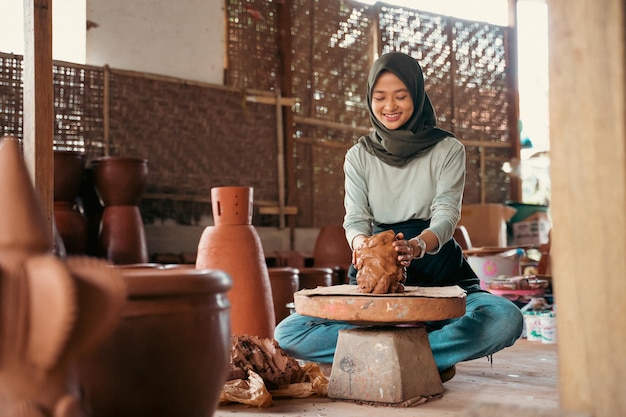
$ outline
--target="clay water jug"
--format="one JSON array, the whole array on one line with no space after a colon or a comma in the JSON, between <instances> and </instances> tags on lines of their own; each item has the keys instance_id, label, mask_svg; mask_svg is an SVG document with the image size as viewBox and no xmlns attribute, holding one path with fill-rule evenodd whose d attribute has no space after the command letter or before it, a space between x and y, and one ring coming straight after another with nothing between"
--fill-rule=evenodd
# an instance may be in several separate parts
<instances>
[{"instance_id":1,"label":"clay water jug","mask_svg":"<svg viewBox=\"0 0 626 417\"><path fill-rule=\"evenodd\" d=\"M252 225L253 203L253 191L252 187L234 186L212 188L211 195L214 225L205 228L199 240L196 262L196 268L218 269L227 272L233 280L233 285L228 295L231 305L232 335L249 335L264 338L273 338L275 319L270 281L263 248L258 233Z\"/></svg>"},{"instance_id":2,"label":"clay water jug","mask_svg":"<svg viewBox=\"0 0 626 417\"><path fill-rule=\"evenodd\" d=\"M119 265L111 267L121 272L128 294L120 325L102 345L81 362L80 375L84 406L90 417L135 417L139 416L188 417L212 416L218 405L221 391L226 380L229 364L231 343L229 302L226 295L232 284L230 277L223 271L147 264Z\"/></svg>"},{"instance_id":3,"label":"clay water jug","mask_svg":"<svg viewBox=\"0 0 626 417\"><path fill-rule=\"evenodd\" d=\"M148 168L148 163L146 159L134 157L116 156L106 156L93 160L95 187L98 195L104 208L101 219L99 232L100 254L114 264L144 263L148 261L148 253L144 227L140 211L138 206L147 182Z\"/></svg>"},{"instance_id":4,"label":"clay water jug","mask_svg":"<svg viewBox=\"0 0 626 417\"><path fill-rule=\"evenodd\" d=\"M81 185L84 166L84 154L77 152L55 150L54 155L54 218L57 230L63 242L67 255L86 253L87 235L87 220L79 208L77 197Z\"/></svg>"},{"instance_id":5,"label":"clay water jug","mask_svg":"<svg viewBox=\"0 0 626 417\"><path fill-rule=\"evenodd\" d=\"M268 267L274 307L276 325L291 313L287 305L294 302L294 293L299 290L299 270L291 267Z\"/></svg>"}]
</instances>

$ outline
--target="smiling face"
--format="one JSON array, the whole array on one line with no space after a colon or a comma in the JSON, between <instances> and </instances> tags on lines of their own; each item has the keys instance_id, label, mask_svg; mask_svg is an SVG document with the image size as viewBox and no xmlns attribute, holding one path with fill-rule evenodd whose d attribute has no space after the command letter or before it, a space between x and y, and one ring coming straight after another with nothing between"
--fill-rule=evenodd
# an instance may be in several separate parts
<instances>
[{"instance_id":1,"label":"smiling face","mask_svg":"<svg viewBox=\"0 0 626 417\"><path fill-rule=\"evenodd\" d=\"M394 130L399 128L405 124L413 114L414 108L413 100L406 86L396 75L388 71L384 71L377 79L372 90L371 106L373 115L389 130Z\"/></svg>"}]
</instances>

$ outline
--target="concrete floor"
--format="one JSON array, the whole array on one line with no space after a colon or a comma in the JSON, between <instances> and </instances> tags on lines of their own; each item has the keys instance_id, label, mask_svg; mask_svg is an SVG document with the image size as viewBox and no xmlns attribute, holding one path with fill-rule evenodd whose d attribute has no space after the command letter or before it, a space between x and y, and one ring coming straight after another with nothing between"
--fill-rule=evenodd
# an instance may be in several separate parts
<instances>
[{"instance_id":1,"label":"concrete floor","mask_svg":"<svg viewBox=\"0 0 626 417\"><path fill-rule=\"evenodd\" d=\"M240 404L231 404L218 407L213 417L291 416L304 417L325 417L330 416L353 417L379 417L412 416L429 417L464 416L470 406L481 403L513 405L539 409L546 411L558 409L557 368L557 345L519 339L515 345L493 355L493 365L485 358L458 364L456 376L444 384L444 392L442 397L410 408L397 408L386 406L359 405L349 402L317 397L311 397L303 399L275 399L270 407L261 409L253 408Z\"/></svg>"}]
</instances>

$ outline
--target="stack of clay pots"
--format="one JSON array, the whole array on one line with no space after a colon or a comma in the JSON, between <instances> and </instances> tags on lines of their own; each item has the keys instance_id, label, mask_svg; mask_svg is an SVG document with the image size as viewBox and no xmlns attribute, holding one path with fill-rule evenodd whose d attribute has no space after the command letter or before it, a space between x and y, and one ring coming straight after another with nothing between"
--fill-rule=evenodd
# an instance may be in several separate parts
<instances>
[{"instance_id":1,"label":"stack of clay pots","mask_svg":"<svg viewBox=\"0 0 626 417\"><path fill-rule=\"evenodd\" d=\"M94 159L93 163L95 188L104 208L102 215L99 232L100 255L114 264L125 264L144 263L148 262L148 253L144 228L140 211L138 206L147 183L148 167L147 160L135 157L113 156L108 156Z\"/></svg>"},{"instance_id":2,"label":"stack of clay pots","mask_svg":"<svg viewBox=\"0 0 626 417\"><path fill-rule=\"evenodd\" d=\"M77 152L56 150L54 154L54 217L57 230L63 242L67 255L82 254L86 253L87 235L87 221L77 203L77 197L82 179L84 164L84 154Z\"/></svg>"}]
</instances>

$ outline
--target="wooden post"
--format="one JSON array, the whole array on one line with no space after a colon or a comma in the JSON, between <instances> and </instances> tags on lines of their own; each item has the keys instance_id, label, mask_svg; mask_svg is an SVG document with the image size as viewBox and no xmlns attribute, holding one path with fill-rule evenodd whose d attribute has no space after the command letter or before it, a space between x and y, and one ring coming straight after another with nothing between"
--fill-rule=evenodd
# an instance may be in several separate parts
<instances>
[{"instance_id":1,"label":"wooden post","mask_svg":"<svg viewBox=\"0 0 626 417\"><path fill-rule=\"evenodd\" d=\"M276 103L275 107L276 111L277 146L277 159L278 181L278 197L279 219L279 229L285 229L285 181L286 183L285 174L285 152L283 117L283 107L281 103L281 92L280 88L276 88Z\"/></svg>"},{"instance_id":2,"label":"wooden post","mask_svg":"<svg viewBox=\"0 0 626 417\"><path fill-rule=\"evenodd\" d=\"M51 0L24 0L24 26L25 34L24 73L23 77L24 87L23 130L24 158L35 188L41 200L45 216L49 222L51 235L53 222L53 165L54 161L53 146L53 122L54 118L53 97L52 44L52 17Z\"/></svg>"},{"instance_id":3,"label":"wooden post","mask_svg":"<svg viewBox=\"0 0 626 417\"><path fill-rule=\"evenodd\" d=\"M558 326L559 379L561 406L564 410L586 412L595 417L626 416L626 362L622 354L626 341L626 321L623 316L626 297L626 12L623 0L598 0L594 2L574 2L567 0L548 0L549 33L550 118L552 195L551 208L553 224L551 253Z\"/></svg>"},{"instance_id":4,"label":"wooden post","mask_svg":"<svg viewBox=\"0 0 626 417\"><path fill-rule=\"evenodd\" d=\"M507 63L508 103L508 116L510 148L510 155L511 159L520 159L521 142L520 139L519 122L520 118L519 109L519 87L518 32L517 4L518 0L508 0L508 24L506 45ZM522 192L522 181L520 177L516 176L510 176L510 198L514 201L522 202L523 197Z\"/></svg>"}]
</instances>

